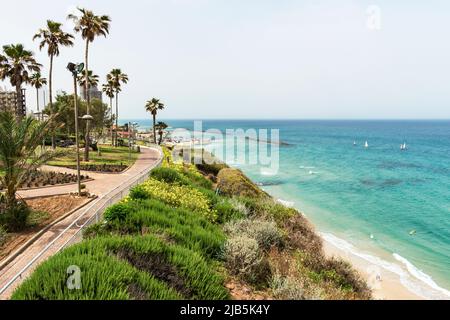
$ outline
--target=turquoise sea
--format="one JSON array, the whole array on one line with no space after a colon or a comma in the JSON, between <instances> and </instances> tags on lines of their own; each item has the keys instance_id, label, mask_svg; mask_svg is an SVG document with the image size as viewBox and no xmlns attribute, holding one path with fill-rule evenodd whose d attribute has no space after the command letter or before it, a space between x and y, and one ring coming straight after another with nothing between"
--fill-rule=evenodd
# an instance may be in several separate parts
<instances>
[{"instance_id":1,"label":"turquoise sea","mask_svg":"<svg viewBox=\"0 0 450 320\"><path fill-rule=\"evenodd\" d=\"M280 168L276 175L269 174L256 165L243 165L238 167L275 197L298 208L312 221L325 238L339 246L349 248L353 246L373 263L399 274L403 284L418 294L430 298L450 298L450 205L450 121L289 121L207 120L203 122L203 130L214 128L222 130L229 129L279 129L282 143L280 147ZM193 129L193 121L165 120L171 127ZM150 120L138 120L142 129L150 127ZM399 149L404 142L408 145L406 152ZM369 147L364 147L367 140Z\"/></svg>"}]
</instances>

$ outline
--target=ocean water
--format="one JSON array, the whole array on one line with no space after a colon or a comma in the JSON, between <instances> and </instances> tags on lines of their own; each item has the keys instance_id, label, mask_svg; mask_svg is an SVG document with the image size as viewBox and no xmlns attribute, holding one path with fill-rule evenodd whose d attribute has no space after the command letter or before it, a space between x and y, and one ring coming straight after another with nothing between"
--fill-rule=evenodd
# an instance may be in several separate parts
<instances>
[{"instance_id":1,"label":"ocean water","mask_svg":"<svg viewBox=\"0 0 450 320\"><path fill-rule=\"evenodd\" d=\"M248 176L275 197L301 210L311 220L326 239L365 258L373 264L399 274L403 284L418 294L428 298L450 298L450 213L450 121L252 121L229 121L207 120L202 123L204 129L279 129L281 141L287 143L280 146L280 168L276 175L268 174L257 165L245 165L239 166ZM165 120L171 127L193 129L193 121ZM149 120L139 121L141 128L150 127ZM408 151L401 151L399 146L406 141ZM370 148L363 147L367 140Z\"/></svg>"}]
</instances>

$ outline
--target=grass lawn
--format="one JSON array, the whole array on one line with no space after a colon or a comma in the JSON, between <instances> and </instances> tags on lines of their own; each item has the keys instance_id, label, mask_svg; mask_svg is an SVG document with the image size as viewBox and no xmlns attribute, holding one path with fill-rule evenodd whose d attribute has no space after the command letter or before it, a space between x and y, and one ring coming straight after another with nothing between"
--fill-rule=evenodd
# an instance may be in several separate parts
<instances>
[{"instance_id":1,"label":"grass lawn","mask_svg":"<svg viewBox=\"0 0 450 320\"><path fill-rule=\"evenodd\" d=\"M135 151L131 151L131 159L128 147L119 147L115 148L110 146L101 145L99 146L101 153L99 157L98 152L94 151L90 151L90 162L83 162L83 153L80 153L81 161L81 165L123 165L130 166L134 164L139 155L139 153ZM64 167L67 166L71 167L76 165L76 156L75 151L71 151L70 153L63 157L58 158L47 163L49 165Z\"/></svg>"}]
</instances>

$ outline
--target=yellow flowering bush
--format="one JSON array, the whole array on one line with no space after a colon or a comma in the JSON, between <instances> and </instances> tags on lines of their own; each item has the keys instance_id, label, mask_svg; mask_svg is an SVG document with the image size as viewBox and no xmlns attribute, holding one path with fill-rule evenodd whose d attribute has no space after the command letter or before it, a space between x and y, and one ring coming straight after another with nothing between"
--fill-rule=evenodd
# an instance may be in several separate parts
<instances>
[{"instance_id":1,"label":"yellow flowering bush","mask_svg":"<svg viewBox=\"0 0 450 320\"><path fill-rule=\"evenodd\" d=\"M167 147L163 147L164 159L162 166L165 167L173 169L177 171L182 174L186 172L186 171L200 178L204 176L197 170L196 166L190 163L177 162L176 164L173 160L172 150L171 152Z\"/></svg>"},{"instance_id":2,"label":"yellow flowering bush","mask_svg":"<svg viewBox=\"0 0 450 320\"><path fill-rule=\"evenodd\" d=\"M210 203L208 198L198 190L189 186L174 184L170 184L151 178L141 185L141 186L150 196L166 203L172 206L186 208L204 215L211 221L215 221L217 216L217 212L210 209Z\"/></svg>"}]
</instances>

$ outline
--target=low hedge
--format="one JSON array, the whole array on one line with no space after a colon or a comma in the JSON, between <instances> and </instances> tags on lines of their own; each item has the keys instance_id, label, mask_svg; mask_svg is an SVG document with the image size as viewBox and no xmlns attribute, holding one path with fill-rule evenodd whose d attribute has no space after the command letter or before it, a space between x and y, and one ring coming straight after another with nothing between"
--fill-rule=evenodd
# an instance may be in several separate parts
<instances>
[{"instance_id":1,"label":"low hedge","mask_svg":"<svg viewBox=\"0 0 450 320\"><path fill-rule=\"evenodd\" d=\"M12 295L12 300L127 300L134 299L157 300L183 299L216 300L229 298L228 293L223 284L224 279L215 270L214 266L197 253L191 250L175 245L169 245L151 235L141 237L102 237L87 241L69 248L51 258L39 266L36 270ZM67 284L68 270L72 266L76 266L81 272L79 289L70 289Z\"/></svg>"}]
</instances>

